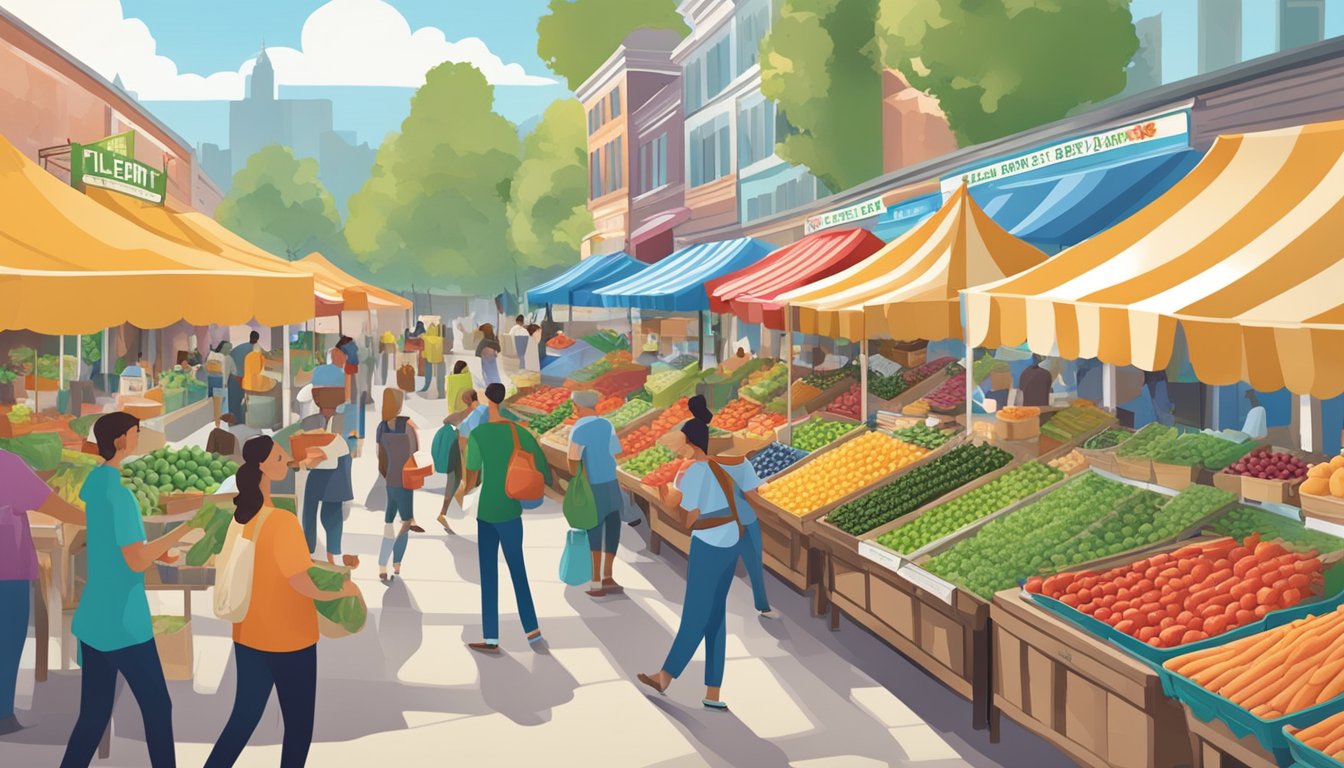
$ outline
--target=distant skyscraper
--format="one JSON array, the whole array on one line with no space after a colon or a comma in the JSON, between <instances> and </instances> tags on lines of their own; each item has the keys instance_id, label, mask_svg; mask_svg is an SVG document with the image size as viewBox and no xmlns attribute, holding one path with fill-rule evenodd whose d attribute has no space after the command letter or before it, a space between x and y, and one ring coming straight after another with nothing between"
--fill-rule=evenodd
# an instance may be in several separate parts
<instances>
[{"instance_id":1,"label":"distant skyscraper","mask_svg":"<svg viewBox=\"0 0 1344 768\"><path fill-rule=\"evenodd\" d=\"M369 177L378 150L365 143L357 143L353 133L344 131L329 131L320 136L319 167L319 178L332 195L342 218L347 215L349 197L359 190Z\"/></svg>"},{"instance_id":2,"label":"distant skyscraper","mask_svg":"<svg viewBox=\"0 0 1344 768\"><path fill-rule=\"evenodd\" d=\"M230 150L211 143L205 143L198 146L197 153L201 167L222 191L226 193L230 187L233 173L231 155Z\"/></svg>"},{"instance_id":3,"label":"distant skyscraper","mask_svg":"<svg viewBox=\"0 0 1344 768\"><path fill-rule=\"evenodd\" d=\"M1139 46L1127 71L1126 94L1135 94L1160 86L1162 82L1162 15L1158 13L1135 21L1136 34L1139 40Z\"/></svg>"},{"instance_id":4,"label":"distant skyscraper","mask_svg":"<svg viewBox=\"0 0 1344 768\"><path fill-rule=\"evenodd\" d=\"M1324 40L1325 12L1325 0L1278 0L1278 41L1280 50L1288 50Z\"/></svg>"},{"instance_id":5,"label":"distant skyscraper","mask_svg":"<svg viewBox=\"0 0 1344 768\"><path fill-rule=\"evenodd\" d=\"M263 43L262 50L256 61L253 72L248 82L247 98L270 101L275 99L275 72L267 54Z\"/></svg>"},{"instance_id":6,"label":"distant skyscraper","mask_svg":"<svg viewBox=\"0 0 1344 768\"><path fill-rule=\"evenodd\" d=\"M329 99L285 99L276 97L276 74L265 50L259 55L249 80L247 98L230 103L230 147L232 172L241 169L255 152L267 145L276 144L289 147L297 157L319 157L321 137L333 129L333 105Z\"/></svg>"},{"instance_id":7,"label":"distant skyscraper","mask_svg":"<svg viewBox=\"0 0 1344 768\"><path fill-rule=\"evenodd\" d=\"M1239 63L1241 59L1242 15L1242 0L1199 0L1198 11L1198 68L1199 74L1215 71Z\"/></svg>"}]
</instances>

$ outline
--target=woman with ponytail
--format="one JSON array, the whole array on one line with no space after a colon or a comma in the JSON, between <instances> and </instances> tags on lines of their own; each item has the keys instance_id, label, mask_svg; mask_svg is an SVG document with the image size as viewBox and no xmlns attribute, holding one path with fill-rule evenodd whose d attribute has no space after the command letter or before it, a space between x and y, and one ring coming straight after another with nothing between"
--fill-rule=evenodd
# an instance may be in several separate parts
<instances>
[{"instance_id":1,"label":"woman with ponytail","mask_svg":"<svg viewBox=\"0 0 1344 768\"><path fill-rule=\"evenodd\" d=\"M207 768L232 767L257 726L273 689L277 691L284 727L281 768L303 767L312 741L317 679L316 646L319 634L315 601L358 595L360 590L348 579L339 592L329 592L318 589L308 574L310 555L302 529L295 515L272 506L271 484L285 479L294 463L271 437L261 436L250 439L242 448L243 463L236 474L235 521L244 528L240 534L254 543L252 591L245 618L233 626L234 654L238 680L232 714L205 764ZM321 456L308 456L304 463L315 463Z\"/></svg>"},{"instance_id":2,"label":"woman with ponytail","mask_svg":"<svg viewBox=\"0 0 1344 768\"><path fill-rule=\"evenodd\" d=\"M718 457L709 455L709 432L712 415L703 396L695 396L687 403L693 417L681 426L680 455L693 460L668 495L667 502L697 516L693 523L687 570L687 586L679 629L660 671L653 675L638 674L639 681L661 694L681 674L702 642L705 646L705 696L702 702L707 709L726 710L728 706L719 699L725 664L726 600L739 557L753 546L747 528L757 521L746 496L762 484L752 465L741 457Z\"/></svg>"}]
</instances>

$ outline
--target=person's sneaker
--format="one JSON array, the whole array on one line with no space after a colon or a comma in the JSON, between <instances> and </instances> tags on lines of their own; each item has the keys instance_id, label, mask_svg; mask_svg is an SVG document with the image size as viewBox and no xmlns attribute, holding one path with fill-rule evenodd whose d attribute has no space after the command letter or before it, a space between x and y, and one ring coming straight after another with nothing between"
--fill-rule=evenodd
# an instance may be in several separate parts
<instances>
[{"instance_id":1,"label":"person's sneaker","mask_svg":"<svg viewBox=\"0 0 1344 768\"><path fill-rule=\"evenodd\" d=\"M23 725L18 721L16 717L12 715L8 717L0 720L0 737L15 733L23 729Z\"/></svg>"},{"instance_id":2,"label":"person's sneaker","mask_svg":"<svg viewBox=\"0 0 1344 768\"><path fill-rule=\"evenodd\" d=\"M711 700L707 699L702 699L702 703L705 708L716 711L727 711L729 708L727 704L721 701L715 700Z\"/></svg>"},{"instance_id":3,"label":"person's sneaker","mask_svg":"<svg viewBox=\"0 0 1344 768\"><path fill-rule=\"evenodd\" d=\"M492 655L496 655L500 653L500 646L496 643L480 642L468 643L469 649L485 654Z\"/></svg>"}]
</instances>

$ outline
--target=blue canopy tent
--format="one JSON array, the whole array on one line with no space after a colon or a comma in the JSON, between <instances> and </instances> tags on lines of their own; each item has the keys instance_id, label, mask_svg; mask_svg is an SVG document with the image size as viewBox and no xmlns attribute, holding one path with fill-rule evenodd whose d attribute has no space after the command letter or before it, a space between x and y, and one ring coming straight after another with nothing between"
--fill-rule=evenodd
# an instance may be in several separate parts
<instances>
[{"instance_id":1,"label":"blue canopy tent","mask_svg":"<svg viewBox=\"0 0 1344 768\"><path fill-rule=\"evenodd\" d=\"M942 193L935 192L925 195L918 196L889 207L866 228L885 241L890 243L938 211L943 203Z\"/></svg>"},{"instance_id":2,"label":"blue canopy tent","mask_svg":"<svg viewBox=\"0 0 1344 768\"><path fill-rule=\"evenodd\" d=\"M592 292L596 288L623 280L644 270L648 265L636 260L623 252L613 254L597 255L584 259L559 276L527 292L528 301L533 304L555 304L575 306L601 306L600 301L595 301Z\"/></svg>"}]
</instances>

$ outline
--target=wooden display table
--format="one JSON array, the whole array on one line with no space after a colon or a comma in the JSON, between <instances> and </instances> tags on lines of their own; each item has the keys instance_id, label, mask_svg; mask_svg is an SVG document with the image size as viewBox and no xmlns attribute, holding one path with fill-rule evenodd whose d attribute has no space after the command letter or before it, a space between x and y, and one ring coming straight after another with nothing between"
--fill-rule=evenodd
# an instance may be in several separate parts
<instances>
[{"instance_id":1,"label":"wooden display table","mask_svg":"<svg viewBox=\"0 0 1344 768\"><path fill-rule=\"evenodd\" d=\"M1207 723L1198 720L1187 710L1186 722L1189 730L1191 750L1193 755L1192 767L1197 768L1277 768L1278 764L1253 735L1237 739L1223 722L1216 719Z\"/></svg>"},{"instance_id":2,"label":"wooden display table","mask_svg":"<svg viewBox=\"0 0 1344 768\"><path fill-rule=\"evenodd\" d=\"M993 646L993 717L996 722L1000 712L1044 739L1082 765L1130 768L1174 768L1191 764L1191 733L1180 704L1164 695L1155 669L1027 602L1016 588L995 594L990 611Z\"/></svg>"}]
</instances>

